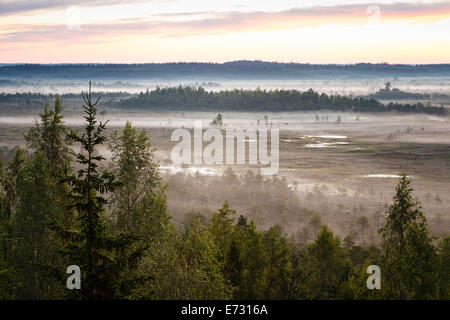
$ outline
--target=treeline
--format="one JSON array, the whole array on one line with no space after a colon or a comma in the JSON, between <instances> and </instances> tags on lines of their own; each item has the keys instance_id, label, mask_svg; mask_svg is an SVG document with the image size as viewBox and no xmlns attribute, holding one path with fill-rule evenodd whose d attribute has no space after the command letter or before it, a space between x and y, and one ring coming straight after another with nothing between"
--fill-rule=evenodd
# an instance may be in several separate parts
<instances>
[{"instance_id":1,"label":"treeline","mask_svg":"<svg viewBox=\"0 0 450 320\"><path fill-rule=\"evenodd\" d=\"M157 88L120 101L116 105L122 107L129 107L147 109L214 111L220 110L233 111L315 111L320 110L366 112L388 112L392 111L436 114L445 115L447 110L443 107L427 106L421 103L413 104L403 104L395 103L383 104L374 99L370 99L359 97L354 98L338 95L328 95L324 93L320 94L311 89L307 91L291 90L242 90L223 90L218 92L208 91L201 87L180 87Z\"/></svg>"},{"instance_id":2,"label":"treeline","mask_svg":"<svg viewBox=\"0 0 450 320\"><path fill-rule=\"evenodd\" d=\"M415 93L411 92L403 91L397 88L392 88L391 89L392 85L389 81L385 83L385 88L380 88L376 93L368 95L368 98L381 99L402 99L427 100L439 98L448 98L448 95L444 94L436 93L432 94L422 93Z\"/></svg>"},{"instance_id":3,"label":"treeline","mask_svg":"<svg viewBox=\"0 0 450 320\"><path fill-rule=\"evenodd\" d=\"M117 64L17 64L0 66L0 78L39 79L153 79L188 78L198 77L206 80L215 78L254 79L303 79L352 78L356 76L369 78L374 77L383 77L442 76L448 76L450 72L450 64L438 64L416 65L382 63L378 64L365 63L351 64L325 64L287 63L256 61L247 61L243 60L221 63L182 62L174 63Z\"/></svg>"},{"instance_id":4,"label":"treeline","mask_svg":"<svg viewBox=\"0 0 450 320\"><path fill-rule=\"evenodd\" d=\"M399 90L401 89L395 88L391 89L391 90L384 88L382 88L375 93L369 95L370 98L379 99L413 99L418 100L423 99L427 99L429 100L432 96L429 94L423 93L415 93Z\"/></svg>"},{"instance_id":5,"label":"treeline","mask_svg":"<svg viewBox=\"0 0 450 320\"><path fill-rule=\"evenodd\" d=\"M174 110L215 111L219 110L228 111L314 111L325 110L341 112L345 111L354 112L394 112L422 113L444 115L448 113L446 107L420 103L412 104L393 103L383 104L371 97L350 97L338 95L328 95L324 93L320 94L311 89L307 91L291 90L246 90L240 89L216 91L208 91L201 87L184 86L162 88L158 87L154 90L147 90L136 95L126 92L92 92L94 97L102 96L104 100L102 104L108 107L123 108L134 108L156 110ZM23 106L40 104L49 102L57 96L67 100L81 99L81 94L67 93L59 95L36 93L27 93L0 93L0 103L13 103Z\"/></svg>"},{"instance_id":6,"label":"treeline","mask_svg":"<svg viewBox=\"0 0 450 320\"><path fill-rule=\"evenodd\" d=\"M56 96L64 99L81 99L83 95L75 93L53 94L48 94L28 92L21 93L0 93L0 102L14 102L28 100L32 100L45 101L54 100ZM131 96L131 94L127 92L104 92L100 91L98 92L94 92L91 94L95 97L103 96L101 97L106 98L122 98L125 96Z\"/></svg>"},{"instance_id":7,"label":"treeline","mask_svg":"<svg viewBox=\"0 0 450 320\"><path fill-rule=\"evenodd\" d=\"M150 139L145 132L139 132L128 123L121 132L115 132L109 140L104 134L106 124L96 121L97 103L90 91L83 95L86 125L79 131L70 131L63 124L61 99L56 98L54 108L45 107L39 122L25 134L29 153L17 148L13 159L0 170L0 298L5 299L389 299L449 299L450 253L450 237L443 239L438 244L430 234L419 202L413 199L411 183L404 174L396 189L392 204L386 209L386 223L380 231L383 240L382 247L359 247L348 241L341 242L326 226L322 227L311 243L306 244L286 235L277 224L266 231L258 230L255 222L237 214L226 202L208 221L201 215L191 215L182 225L174 225L167 208L167 185L162 182ZM381 266L381 290L368 290L366 284L368 264ZM81 273L81 289L69 290L66 286L68 265L80 266ZM112 151L112 161L109 165L98 153L98 147L106 143ZM76 144L82 149L75 154L70 146Z\"/></svg>"},{"instance_id":8,"label":"treeline","mask_svg":"<svg viewBox=\"0 0 450 320\"><path fill-rule=\"evenodd\" d=\"M16 93L12 94L4 93L0 93L0 108L13 111L28 109L39 107L40 109L43 104L49 103L57 97L59 97L67 101L78 101L82 98L81 94L71 93L65 93L60 95L36 93L28 92L22 93ZM95 97L102 96L105 100L104 104L109 104L114 101L119 101L122 99L127 98L131 96L131 94L127 92L94 92L91 94Z\"/></svg>"},{"instance_id":9,"label":"treeline","mask_svg":"<svg viewBox=\"0 0 450 320\"><path fill-rule=\"evenodd\" d=\"M74 87L80 84L76 82L70 82L63 80L52 82L50 84L46 81L40 80L29 81L25 80L5 79L0 79L0 87L5 86L3 87L22 86L37 86L46 84L66 87ZM118 81L104 82L92 82L97 87L121 87L119 88L127 87L131 87L135 88L138 87L142 87L142 85L135 83L127 81L122 81Z\"/></svg>"}]
</instances>

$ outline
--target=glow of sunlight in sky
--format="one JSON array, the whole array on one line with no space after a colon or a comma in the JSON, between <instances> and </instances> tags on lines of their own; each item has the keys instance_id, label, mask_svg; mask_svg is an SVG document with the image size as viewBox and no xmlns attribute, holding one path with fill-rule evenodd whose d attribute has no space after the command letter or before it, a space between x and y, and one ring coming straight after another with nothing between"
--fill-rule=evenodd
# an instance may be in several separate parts
<instances>
[{"instance_id":1,"label":"glow of sunlight in sky","mask_svg":"<svg viewBox=\"0 0 450 320\"><path fill-rule=\"evenodd\" d=\"M308 1L296 0L258 1L240 1L158 0L150 1L130 0L70 0L66 1L50 0L22 1L0 0L0 63L28 62L47 63L80 62L116 62L121 63L187 61L206 61L219 62L242 59L274 61L324 63L386 62L393 63L449 63L450 52L450 1L395 1L377 0L373 2L358 0L337 1L329 0Z\"/></svg>"}]
</instances>

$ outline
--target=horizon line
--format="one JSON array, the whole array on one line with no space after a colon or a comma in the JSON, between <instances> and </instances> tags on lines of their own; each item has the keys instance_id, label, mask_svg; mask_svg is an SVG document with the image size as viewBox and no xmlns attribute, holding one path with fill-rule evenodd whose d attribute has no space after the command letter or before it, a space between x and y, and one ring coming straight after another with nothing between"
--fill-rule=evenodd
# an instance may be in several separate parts
<instances>
[{"instance_id":1,"label":"horizon line","mask_svg":"<svg viewBox=\"0 0 450 320\"><path fill-rule=\"evenodd\" d=\"M220 65L232 63L246 62L249 63L259 63L282 64L312 65L327 65L344 66L367 65L385 65L396 66L400 65L407 66L439 65L449 65L450 61L443 63L400 63L378 62L368 62L338 63L332 62L322 63L300 62L296 62L292 61L288 62L282 61L277 61L261 60L257 59L253 60L244 60L231 60L222 62L212 61L181 61L159 62L63 62L47 63L25 62L0 62L0 67L6 66L21 65L92 65L146 65L153 64L157 65L174 64L213 64Z\"/></svg>"}]
</instances>

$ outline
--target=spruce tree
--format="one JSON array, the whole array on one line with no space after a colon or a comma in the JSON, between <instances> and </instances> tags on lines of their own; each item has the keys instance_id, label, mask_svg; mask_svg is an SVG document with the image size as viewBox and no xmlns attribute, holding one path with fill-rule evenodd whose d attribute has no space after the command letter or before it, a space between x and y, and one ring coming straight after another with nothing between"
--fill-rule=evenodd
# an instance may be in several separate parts
<instances>
[{"instance_id":1,"label":"spruce tree","mask_svg":"<svg viewBox=\"0 0 450 320\"><path fill-rule=\"evenodd\" d=\"M395 299L431 299L435 291L437 256L432 237L429 232L426 218L423 212L421 203L413 198L411 182L406 174L402 174L393 199L393 203L387 209L385 226L379 230L383 238L384 260L382 271L382 280L383 292L386 298Z\"/></svg>"},{"instance_id":2,"label":"spruce tree","mask_svg":"<svg viewBox=\"0 0 450 320\"><path fill-rule=\"evenodd\" d=\"M103 144L107 139L104 133L107 122L103 123L96 120L97 107L100 97L93 102L91 90L91 83L89 83L89 91L82 94L84 102L83 108L85 115L86 124L81 135L74 131L70 131L69 138L75 142L80 144L82 151L76 154L76 161L80 168L75 174L66 173L61 182L67 183L69 187L68 198L70 202L69 208L75 212L77 221L77 228L73 230L66 230L62 224L55 221L51 224L65 242L64 249L62 253L67 265L76 265L80 267L82 279L80 292L75 291L75 297L86 299L105 299L122 298L128 295L139 280L127 272L136 266L139 261L144 249L139 243L139 238L130 233L121 232L115 235L107 232L104 208L108 201L105 194L114 190L119 184L113 175L106 170L100 173L99 166L105 158L97 153L97 147Z\"/></svg>"}]
</instances>

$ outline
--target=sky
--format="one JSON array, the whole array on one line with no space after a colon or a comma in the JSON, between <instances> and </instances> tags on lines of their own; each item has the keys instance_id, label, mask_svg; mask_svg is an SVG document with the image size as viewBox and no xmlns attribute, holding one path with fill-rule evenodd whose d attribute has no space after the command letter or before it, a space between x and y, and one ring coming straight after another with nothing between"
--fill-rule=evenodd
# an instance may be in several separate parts
<instances>
[{"instance_id":1,"label":"sky","mask_svg":"<svg viewBox=\"0 0 450 320\"><path fill-rule=\"evenodd\" d=\"M205 62L221 62L237 60L254 60L311 63L340 63L379 62L416 64L429 63L450 63L450 1L324 0L260 0L250 1L156 0L150 1L130 0L0 0L0 63L131 63L192 61Z\"/></svg>"}]
</instances>

